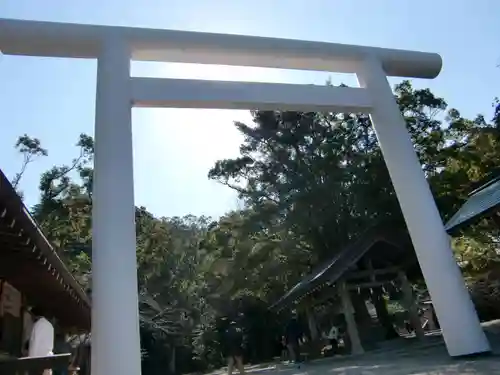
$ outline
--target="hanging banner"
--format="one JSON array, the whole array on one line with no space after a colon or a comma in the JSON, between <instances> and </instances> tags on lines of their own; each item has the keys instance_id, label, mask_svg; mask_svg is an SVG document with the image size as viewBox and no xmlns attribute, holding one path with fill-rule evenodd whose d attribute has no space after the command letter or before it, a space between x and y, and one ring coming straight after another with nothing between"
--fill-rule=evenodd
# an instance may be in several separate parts
<instances>
[{"instance_id":1,"label":"hanging banner","mask_svg":"<svg viewBox=\"0 0 500 375\"><path fill-rule=\"evenodd\" d=\"M19 317L21 308L22 300L21 293L6 281L3 281L2 286L0 298L0 316L7 314L9 314L15 317Z\"/></svg>"}]
</instances>

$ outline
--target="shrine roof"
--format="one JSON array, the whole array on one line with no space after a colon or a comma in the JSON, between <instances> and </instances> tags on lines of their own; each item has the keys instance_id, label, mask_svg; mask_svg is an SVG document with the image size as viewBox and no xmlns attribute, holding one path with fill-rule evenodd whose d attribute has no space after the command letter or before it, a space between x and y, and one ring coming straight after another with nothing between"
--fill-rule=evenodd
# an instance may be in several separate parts
<instances>
[{"instance_id":1,"label":"shrine roof","mask_svg":"<svg viewBox=\"0 0 500 375\"><path fill-rule=\"evenodd\" d=\"M25 295L29 305L37 305L47 311L47 315L55 317L63 327L85 330L90 329L90 301L80 285L73 276L58 253L51 245L11 184L4 173L0 169L0 278L5 280Z\"/></svg>"}]
</instances>

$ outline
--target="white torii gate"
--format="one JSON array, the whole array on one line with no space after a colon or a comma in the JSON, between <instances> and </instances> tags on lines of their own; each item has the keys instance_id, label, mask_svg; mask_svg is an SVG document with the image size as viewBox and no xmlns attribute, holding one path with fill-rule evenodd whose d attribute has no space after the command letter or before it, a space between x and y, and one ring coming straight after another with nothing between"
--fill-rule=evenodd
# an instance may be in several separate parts
<instances>
[{"instance_id":1,"label":"white torii gate","mask_svg":"<svg viewBox=\"0 0 500 375\"><path fill-rule=\"evenodd\" d=\"M85 25L0 19L0 50L6 55L18 55L98 59L96 104L93 217L92 375L140 375L140 339L139 332L132 152L131 107L178 107L232 109L279 109L283 110L369 112L441 326L448 351L452 357L488 352L490 348L454 258L438 211L386 76L433 78L439 74L442 62L439 54L325 43L243 36L135 28ZM356 73L361 88L347 88L289 84L249 83L130 77L130 60L213 64Z\"/></svg>"}]
</instances>

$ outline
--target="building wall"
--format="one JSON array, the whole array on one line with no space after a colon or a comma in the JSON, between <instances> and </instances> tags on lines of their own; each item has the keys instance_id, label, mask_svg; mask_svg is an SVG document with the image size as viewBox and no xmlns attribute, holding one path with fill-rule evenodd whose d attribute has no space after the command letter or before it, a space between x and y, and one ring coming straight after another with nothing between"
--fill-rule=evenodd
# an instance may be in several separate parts
<instances>
[{"instance_id":1,"label":"building wall","mask_svg":"<svg viewBox=\"0 0 500 375\"><path fill-rule=\"evenodd\" d=\"M18 357L22 355L23 339L23 322L22 299L22 294L5 280L0 280L0 351L8 355Z\"/></svg>"}]
</instances>

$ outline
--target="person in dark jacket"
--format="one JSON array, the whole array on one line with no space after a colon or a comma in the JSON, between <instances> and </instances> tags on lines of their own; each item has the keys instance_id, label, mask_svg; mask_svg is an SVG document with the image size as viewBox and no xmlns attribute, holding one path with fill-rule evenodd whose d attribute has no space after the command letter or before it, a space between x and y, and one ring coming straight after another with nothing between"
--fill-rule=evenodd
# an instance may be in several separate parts
<instances>
[{"instance_id":1,"label":"person in dark jacket","mask_svg":"<svg viewBox=\"0 0 500 375\"><path fill-rule=\"evenodd\" d=\"M63 332L59 330L56 330L55 335L54 354L72 354L72 349L71 345L67 342L66 338ZM68 368L60 368L53 370L53 375L68 375L69 371L68 370L70 366L71 360L68 363Z\"/></svg>"},{"instance_id":2,"label":"person in dark jacket","mask_svg":"<svg viewBox=\"0 0 500 375\"><path fill-rule=\"evenodd\" d=\"M302 330L295 312L292 317L286 326L285 331L285 336L286 344L290 354L290 358L294 363L300 362L300 358L299 341L303 334Z\"/></svg>"},{"instance_id":3,"label":"person in dark jacket","mask_svg":"<svg viewBox=\"0 0 500 375\"><path fill-rule=\"evenodd\" d=\"M245 374L244 370L243 361L243 332L242 328L238 326L234 320L231 320L229 324L223 329L221 342L222 346L222 350L224 354L227 359L228 367L228 375L232 375L232 373L235 363L240 374L243 375Z\"/></svg>"}]
</instances>

